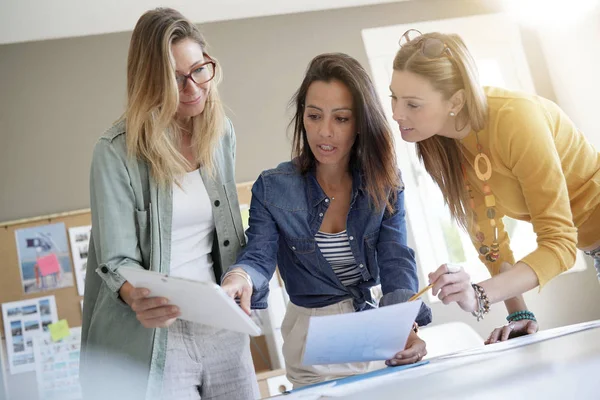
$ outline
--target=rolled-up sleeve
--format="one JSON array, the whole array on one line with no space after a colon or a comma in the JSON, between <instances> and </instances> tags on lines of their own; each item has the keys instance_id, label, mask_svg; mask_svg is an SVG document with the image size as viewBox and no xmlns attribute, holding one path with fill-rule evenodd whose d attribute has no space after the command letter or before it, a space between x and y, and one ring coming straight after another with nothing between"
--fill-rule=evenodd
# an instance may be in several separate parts
<instances>
[{"instance_id":1,"label":"rolled-up sleeve","mask_svg":"<svg viewBox=\"0 0 600 400\"><path fill-rule=\"evenodd\" d=\"M414 251L407 244L407 234L404 201L404 189L397 193L395 205L393 212L385 211L381 225L377 245L377 259L380 271L382 290L384 294L391 292L397 289L408 289L416 292L418 289L418 284L417 269Z\"/></svg>"}]
</instances>

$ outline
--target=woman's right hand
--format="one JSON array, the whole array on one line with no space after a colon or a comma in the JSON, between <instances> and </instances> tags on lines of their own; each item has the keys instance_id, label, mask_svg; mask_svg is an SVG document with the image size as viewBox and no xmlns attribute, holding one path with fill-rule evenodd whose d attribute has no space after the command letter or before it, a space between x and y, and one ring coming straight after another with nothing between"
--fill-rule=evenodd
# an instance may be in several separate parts
<instances>
[{"instance_id":1,"label":"woman's right hand","mask_svg":"<svg viewBox=\"0 0 600 400\"><path fill-rule=\"evenodd\" d=\"M136 314L137 318L142 325L147 328L165 328L171 325L177 318L180 314L179 308L173 305L169 305L168 299L161 297L149 297L150 291L145 288L136 288L126 281L119 291L119 295L123 301L129 305Z\"/></svg>"},{"instance_id":2,"label":"woman's right hand","mask_svg":"<svg viewBox=\"0 0 600 400\"><path fill-rule=\"evenodd\" d=\"M433 284L432 291L433 295L437 295L440 300L446 305L455 302L465 311L470 312L476 311L478 303L476 296L470 281L470 276L464 271L463 267L448 263L442 265L435 271L429 274L429 281Z\"/></svg>"},{"instance_id":3,"label":"woman's right hand","mask_svg":"<svg viewBox=\"0 0 600 400\"><path fill-rule=\"evenodd\" d=\"M236 268L226 275L221 284L222 289L226 292L226 294L235 300L236 298L240 300L240 306L244 312L246 312L249 316L251 313L251 297L253 292L253 288L249 281L239 274L248 274L241 268ZM239 271L239 273L231 273L235 271Z\"/></svg>"}]
</instances>

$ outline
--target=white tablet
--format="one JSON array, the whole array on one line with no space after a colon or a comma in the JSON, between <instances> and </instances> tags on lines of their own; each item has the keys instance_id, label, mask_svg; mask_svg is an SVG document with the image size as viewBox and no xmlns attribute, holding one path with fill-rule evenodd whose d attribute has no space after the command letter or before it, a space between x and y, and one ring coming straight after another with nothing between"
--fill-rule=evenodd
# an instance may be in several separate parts
<instances>
[{"instance_id":1,"label":"white tablet","mask_svg":"<svg viewBox=\"0 0 600 400\"><path fill-rule=\"evenodd\" d=\"M261 330L251 318L241 309L239 305L224 292L220 286L212 282L202 282L189 280L181 278L171 277L143 269L121 267L118 271L127 281L135 287L150 289L150 297L166 297L170 303L179 307L181 312L180 318L186 320L224 329L245 333L254 336L262 335Z\"/></svg>"}]
</instances>

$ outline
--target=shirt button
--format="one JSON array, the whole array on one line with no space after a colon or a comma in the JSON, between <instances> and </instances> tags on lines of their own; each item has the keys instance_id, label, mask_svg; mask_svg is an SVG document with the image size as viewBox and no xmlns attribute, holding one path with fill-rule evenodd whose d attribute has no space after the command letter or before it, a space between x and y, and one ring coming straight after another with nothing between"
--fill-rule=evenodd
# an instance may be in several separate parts
<instances>
[{"instance_id":1,"label":"shirt button","mask_svg":"<svg viewBox=\"0 0 600 400\"><path fill-rule=\"evenodd\" d=\"M330 200L328 199L330 198L326 198L325 201L327 203L329 203Z\"/></svg>"},{"instance_id":2,"label":"shirt button","mask_svg":"<svg viewBox=\"0 0 600 400\"><path fill-rule=\"evenodd\" d=\"M361 264L359 264L359 268L362 268L360 269L364 268L364 266L361 262Z\"/></svg>"},{"instance_id":3,"label":"shirt button","mask_svg":"<svg viewBox=\"0 0 600 400\"><path fill-rule=\"evenodd\" d=\"M354 238L355 237L351 236L349 238L350 241L354 240Z\"/></svg>"},{"instance_id":4,"label":"shirt button","mask_svg":"<svg viewBox=\"0 0 600 400\"><path fill-rule=\"evenodd\" d=\"M214 205L216 206L214 207L219 207L220 203L220 201L219 200L215 200Z\"/></svg>"},{"instance_id":5,"label":"shirt button","mask_svg":"<svg viewBox=\"0 0 600 400\"><path fill-rule=\"evenodd\" d=\"M230 244L229 240L225 240L223 243L224 246L228 246Z\"/></svg>"},{"instance_id":6,"label":"shirt button","mask_svg":"<svg viewBox=\"0 0 600 400\"><path fill-rule=\"evenodd\" d=\"M290 247L293 248L291 249L295 251L296 249L296 247L295 246Z\"/></svg>"},{"instance_id":7,"label":"shirt button","mask_svg":"<svg viewBox=\"0 0 600 400\"><path fill-rule=\"evenodd\" d=\"M101 269L101 272L104 273L108 273L109 271L109 269L105 266L104 265Z\"/></svg>"},{"instance_id":8,"label":"shirt button","mask_svg":"<svg viewBox=\"0 0 600 400\"><path fill-rule=\"evenodd\" d=\"M319 213L319 217L321 217L322 218L324 214L323 213Z\"/></svg>"}]
</instances>

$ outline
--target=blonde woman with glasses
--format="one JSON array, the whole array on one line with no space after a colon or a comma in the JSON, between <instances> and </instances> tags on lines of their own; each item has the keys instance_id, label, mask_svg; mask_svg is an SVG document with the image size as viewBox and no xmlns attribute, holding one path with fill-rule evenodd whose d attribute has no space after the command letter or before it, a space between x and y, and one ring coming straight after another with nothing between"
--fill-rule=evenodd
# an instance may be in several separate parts
<instances>
[{"instance_id":1,"label":"blonde woman with glasses","mask_svg":"<svg viewBox=\"0 0 600 400\"><path fill-rule=\"evenodd\" d=\"M473 57L459 36L436 33L422 34L415 30L409 30L401 37L399 50L394 60L392 81L390 86L394 121L398 123L403 140L415 143L418 155L428 172L439 187L454 219L469 232L482 261L491 272L492 278L478 284L471 284L469 275L463 270L451 271L445 263L429 276L435 294L446 304L454 302L481 320L493 303L504 301L508 312L507 325L492 332L486 344L518 335L536 332L538 327L534 314L528 310L521 294L538 286L542 287L553 278L574 265L577 247L594 257L596 268L600 269L600 156L565 113L553 102L535 95L499 88L481 86ZM531 222L537 237L538 248L517 262L514 258L502 220L504 216Z\"/></svg>"},{"instance_id":2,"label":"blonde woman with glasses","mask_svg":"<svg viewBox=\"0 0 600 400\"><path fill-rule=\"evenodd\" d=\"M127 106L124 116L101 137L95 146L91 170L92 238L90 242L83 317L81 379L86 398L169 399L253 399L258 397L258 390L250 353L248 336L176 319L180 311L163 298L152 297L147 289L134 287L119 274L120 268L142 268L192 280L219 282L223 269L234 263L239 249L245 244L234 178L235 136L231 122L225 117L214 77L219 73L218 63L207 54L206 43L196 26L173 9L156 9L142 15L132 34L127 65Z\"/></svg>"}]
</instances>

